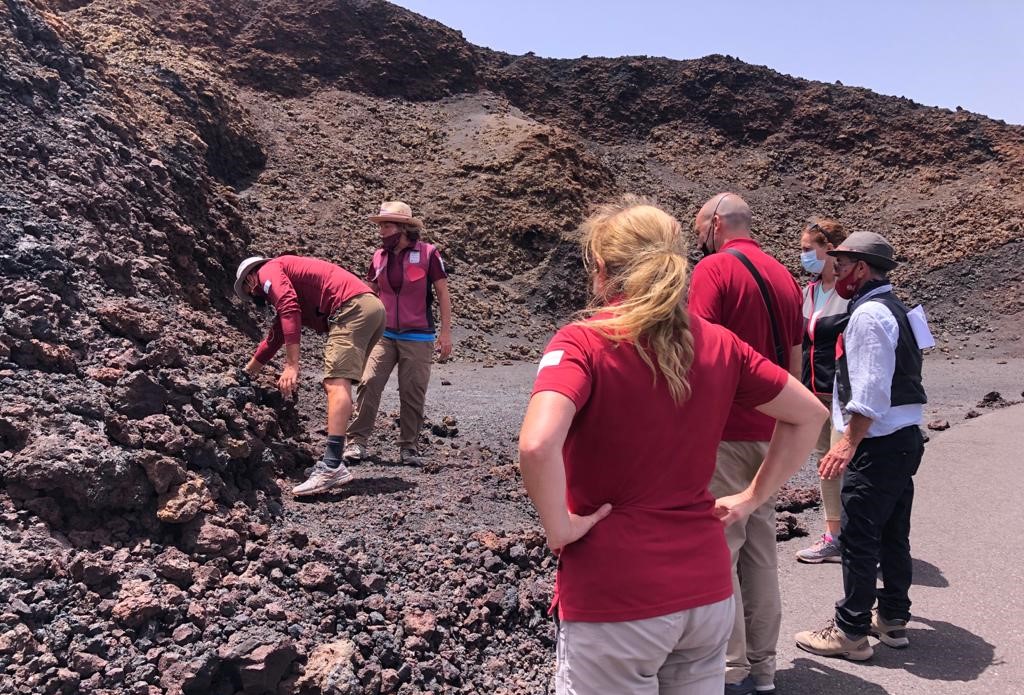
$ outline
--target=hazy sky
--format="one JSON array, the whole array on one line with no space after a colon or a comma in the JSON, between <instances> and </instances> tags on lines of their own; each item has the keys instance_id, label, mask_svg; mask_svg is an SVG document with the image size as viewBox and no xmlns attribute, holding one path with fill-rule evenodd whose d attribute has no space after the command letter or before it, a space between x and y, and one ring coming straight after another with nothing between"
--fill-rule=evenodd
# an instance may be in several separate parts
<instances>
[{"instance_id":1,"label":"hazy sky","mask_svg":"<svg viewBox=\"0 0 1024 695\"><path fill-rule=\"evenodd\" d=\"M530 52L546 57L648 55L684 59L719 53L804 78L867 87L880 93L907 97L926 105L963 108L1017 124L1024 124L1024 0L817 0L735 0L731 2L646 0L396 0L399 4L463 32L471 43L515 54Z\"/></svg>"}]
</instances>

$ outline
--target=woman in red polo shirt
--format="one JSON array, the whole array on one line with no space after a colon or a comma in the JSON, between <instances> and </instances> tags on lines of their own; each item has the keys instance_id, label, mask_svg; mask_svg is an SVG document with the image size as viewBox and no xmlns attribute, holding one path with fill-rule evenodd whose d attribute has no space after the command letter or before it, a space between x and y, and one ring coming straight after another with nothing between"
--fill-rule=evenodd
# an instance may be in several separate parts
<instances>
[{"instance_id":1,"label":"woman in red polo shirt","mask_svg":"<svg viewBox=\"0 0 1024 695\"><path fill-rule=\"evenodd\" d=\"M768 499L807 457L827 412L818 400L782 369L770 363L726 329L689 315L685 308L686 246L678 221L642 199L627 196L621 203L603 207L583 224L583 256L592 276L594 300L588 319L566 326L557 333L544 353L519 439L521 471L552 549L560 554L553 607L560 619L556 681L557 693L676 693L720 695L724 687L725 649L734 618L729 554L722 526L745 516ZM739 494L714 501L707 489L715 463L715 453L730 407L735 401L779 419L766 459L750 488Z\"/></svg>"}]
</instances>

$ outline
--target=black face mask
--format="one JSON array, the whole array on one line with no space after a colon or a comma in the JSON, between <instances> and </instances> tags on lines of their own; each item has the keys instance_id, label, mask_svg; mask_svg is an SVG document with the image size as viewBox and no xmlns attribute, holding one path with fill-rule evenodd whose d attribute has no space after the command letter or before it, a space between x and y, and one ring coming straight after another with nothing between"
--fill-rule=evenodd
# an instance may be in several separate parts
<instances>
[{"instance_id":1,"label":"black face mask","mask_svg":"<svg viewBox=\"0 0 1024 695\"><path fill-rule=\"evenodd\" d=\"M712 245L710 248L707 244L707 240L701 243L700 248L703 256L706 257L717 252ZM709 234L709 235L713 244L713 230Z\"/></svg>"},{"instance_id":2,"label":"black face mask","mask_svg":"<svg viewBox=\"0 0 1024 695\"><path fill-rule=\"evenodd\" d=\"M704 257L714 254L718 251L714 246L714 219L723 200L730 195L725 193L716 204L714 209L709 219L707 236L701 244L700 249ZM710 242L710 247L707 243Z\"/></svg>"},{"instance_id":3,"label":"black face mask","mask_svg":"<svg viewBox=\"0 0 1024 695\"><path fill-rule=\"evenodd\" d=\"M264 309L268 304L268 299L264 296L253 296L252 299L258 309Z\"/></svg>"}]
</instances>

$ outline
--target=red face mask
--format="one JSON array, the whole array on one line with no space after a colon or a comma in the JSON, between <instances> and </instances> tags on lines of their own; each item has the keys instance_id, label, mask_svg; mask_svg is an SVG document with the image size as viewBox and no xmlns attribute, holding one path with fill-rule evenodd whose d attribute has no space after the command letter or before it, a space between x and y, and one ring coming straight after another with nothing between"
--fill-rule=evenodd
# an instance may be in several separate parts
<instances>
[{"instance_id":1,"label":"red face mask","mask_svg":"<svg viewBox=\"0 0 1024 695\"><path fill-rule=\"evenodd\" d=\"M858 290L863 284L863 280L858 280L853 277L857 264L854 264L845 275L836 279L835 284L836 293L843 299L850 299L856 294Z\"/></svg>"},{"instance_id":2,"label":"red face mask","mask_svg":"<svg viewBox=\"0 0 1024 695\"><path fill-rule=\"evenodd\" d=\"M381 243L383 249L388 250L392 250L396 248L401 238L401 232L399 232L382 238Z\"/></svg>"}]
</instances>

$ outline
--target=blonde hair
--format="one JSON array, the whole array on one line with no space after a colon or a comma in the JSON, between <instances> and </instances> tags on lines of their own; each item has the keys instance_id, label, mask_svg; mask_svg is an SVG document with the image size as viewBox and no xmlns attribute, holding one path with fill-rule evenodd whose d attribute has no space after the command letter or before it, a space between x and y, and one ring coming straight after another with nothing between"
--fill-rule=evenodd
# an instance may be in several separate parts
<instances>
[{"instance_id":1,"label":"blonde hair","mask_svg":"<svg viewBox=\"0 0 1024 695\"><path fill-rule=\"evenodd\" d=\"M585 325L611 341L633 343L657 382L659 372L665 378L673 399L679 404L691 395L687 374L694 357L693 338L689 328L689 317L684 305L684 295L688 273L687 248L680 223L649 200L628 194L615 203L603 205L581 225L584 264L594 273L601 268L606 276L586 315L611 314L608 318L588 320Z\"/></svg>"}]
</instances>

